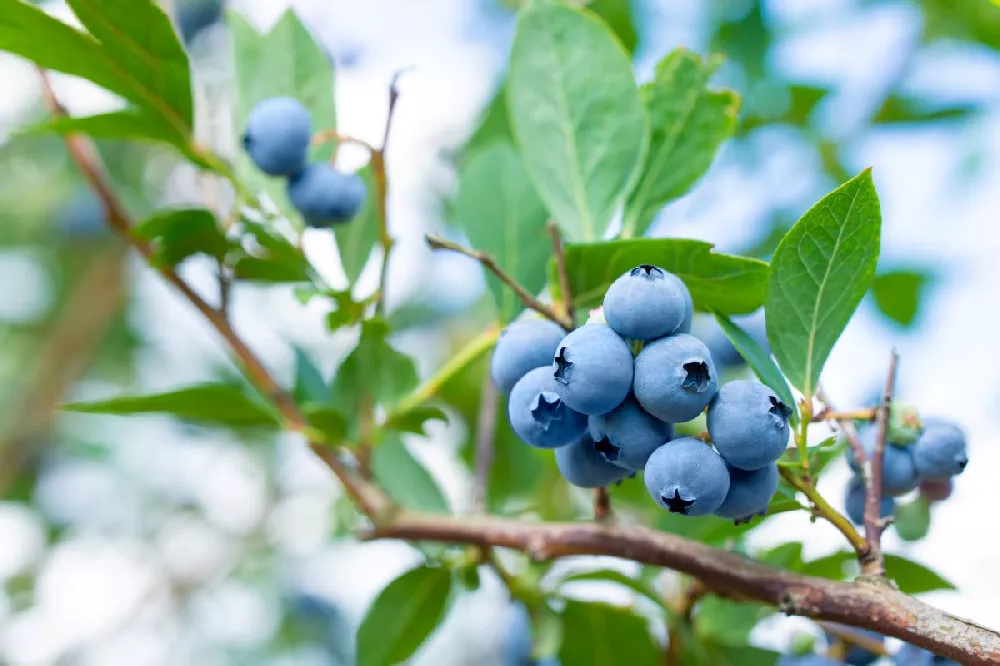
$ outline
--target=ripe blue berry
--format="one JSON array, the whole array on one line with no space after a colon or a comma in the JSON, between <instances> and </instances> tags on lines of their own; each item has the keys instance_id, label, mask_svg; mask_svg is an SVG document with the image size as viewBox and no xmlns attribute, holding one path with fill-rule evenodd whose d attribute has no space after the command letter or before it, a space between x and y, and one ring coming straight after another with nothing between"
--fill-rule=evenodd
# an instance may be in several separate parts
<instances>
[{"instance_id":1,"label":"ripe blue berry","mask_svg":"<svg viewBox=\"0 0 1000 666\"><path fill-rule=\"evenodd\" d=\"M917 470L923 479L938 480L945 480L962 473L968 462L968 456L964 431L956 424L950 421L938 418L929 418L924 421L924 433L913 446Z\"/></svg>"},{"instance_id":2,"label":"ripe blue berry","mask_svg":"<svg viewBox=\"0 0 1000 666\"><path fill-rule=\"evenodd\" d=\"M607 449L602 448L607 445L607 440L594 441L590 434L586 434L576 442L557 449L555 455L557 466L564 478L573 485L584 488L593 488L606 487L631 475L631 471L623 467L613 464L606 459Z\"/></svg>"},{"instance_id":3,"label":"ripe blue berry","mask_svg":"<svg viewBox=\"0 0 1000 666\"><path fill-rule=\"evenodd\" d=\"M629 396L623 403L609 413L591 417L589 423L590 434L597 441L606 440L602 452L607 461L632 471L641 471L654 451L672 438L672 425L659 420L643 410L634 397Z\"/></svg>"},{"instance_id":4,"label":"ripe blue berry","mask_svg":"<svg viewBox=\"0 0 1000 666\"><path fill-rule=\"evenodd\" d=\"M864 524L865 490L863 480L853 476L847 487L845 501L845 509L848 516L856 525L860 525ZM892 515L895 510L895 501L892 497L886 496L882 496L880 503L880 517L884 518Z\"/></svg>"},{"instance_id":5,"label":"ripe blue berry","mask_svg":"<svg viewBox=\"0 0 1000 666\"><path fill-rule=\"evenodd\" d=\"M954 482L952 478L943 481L939 480L927 479L920 481L919 488L921 497L930 502L939 502L948 499L951 495L954 489Z\"/></svg>"},{"instance_id":6,"label":"ripe blue berry","mask_svg":"<svg viewBox=\"0 0 1000 666\"><path fill-rule=\"evenodd\" d=\"M367 195L367 189L363 180L358 174L342 174L327 162L311 163L288 180L287 190L290 201L309 226L321 228L350 220L360 211Z\"/></svg>"},{"instance_id":7,"label":"ripe blue berry","mask_svg":"<svg viewBox=\"0 0 1000 666\"><path fill-rule=\"evenodd\" d=\"M730 478L725 463L712 447L701 441L693 438L680 438L667 443L655 451L649 459L644 470L645 483L650 494L656 502L669 511L683 515L696 516L711 514L721 506L729 490Z\"/></svg>"},{"instance_id":8,"label":"ripe blue berry","mask_svg":"<svg viewBox=\"0 0 1000 666\"><path fill-rule=\"evenodd\" d=\"M715 512L717 516L742 521L765 511L778 486L780 475L776 464L772 463L757 470L747 471L727 465L730 476L730 485L729 490L722 504Z\"/></svg>"},{"instance_id":9,"label":"ripe blue berry","mask_svg":"<svg viewBox=\"0 0 1000 666\"><path fill-rule=\"evenodd\" d=\"M491 359L491 375L496 388L503 393L509 394L516 382L531 370L539 367L550 366L555 352L567 332L558 325L546 319L531 318L512 323L504 329L497 342Z\"/></svg>"},{"instance_id":10,"label":"ripe blue berry","mask_svg":"<svg viewBox=\"0 0 1000 666\"><path fill-rule=\"evenodd\" d=\"M910 644L904 644L895 656L893 662L897 666L959 666L958 663L949 659L935 655L928 651Z\"/></svg>"},{"instance_id":11,"label":"ripe blue berry","mask_svg":"<svg viewBox=\"0 0 1000 666\"><path fill-rule=\"evenodd\" d=\"M563 398L569 407L584 414L595 415L607 413L622 403L629 393L632 384L634 359L628 344L608 326L601 324L587 324L573 331L562 340L554 356L554 376L557 383L561 385Z\"/></svg>"},{"instance_id":12,"label":"ripe blue berry","mask_svg":"<svg viewBox=\"0 0 1000 666\"><path fill-rule=\"evenodd\" d=\"M251 110L243 137L243 146L259 169L268 175L277 176L290 176L299 172L305 165L312 134L311 120L308 112L300 102L290 97L274 97L262 101Z\"/></svg>"},{"instance_id":13,"label":"ripe blue berry","mask_svg":"<svg viewBox=\"0 0 1000 666\"><path fill-rule=\"evenodd\" d=\"M882 474L882 491L884 495L895 497L906 493L917 487L920 478L915 460L913 447L899 447L887 443L884 448ZM876 428L869 428L863 434L861 438L862 445L870 461L874 455L876 432ZM851 468L855 473L861 473L853 449L848 452L848 461Z\"/></svg>"},{"instance_id":14,"label":"ripe blue berry","mask_svg":"<svg viewBox=\"0 0 1000 666\"><path fill-rule=\"evenodd\" d=\"M670 337L658 339L646 344L637 357L635 363L634 392L639 403L647 411L662 420L673 423L688 421L698 416L715 396L717 389L716 369L706 346L690 334L678 334Z\"/></svg>"},{"instance_id":15,"label":"ripe blue berry","mask_svg":"<svg viewBox=\"0 0 1000 666\"><path fill-rule=\"evenodd\" d=\"M788 420L792 413L791 408L783 403L772 390L757 380L736 380L723 385L709 407L707 422L708 431L717 450L730 465L746 470L760 469L776 461L787 448L790 430Z\"/></svg>"},{"instance_id":16,"label":"ripe blue berry","mask_svg":"<svg viewBox=\"0 0 1000 666\"><path fill-rule=\"evenodd\" d=\"M587 421L585 416L572 410L564 403L560 394L561 386L553 379L551 367L541 367L531 371L515 384L510 396L508 406L509 417L512 428L519 437L530 445L542 448L555 448L567 445L579 439L586 429Z\"/></svg>"},{"instance_id":17,"label":"ripe blue berry","mask_svg":"<svg viewBox=\"0 0 1000 666\"><path fill-rule=\"evenodd\" d=\"M676 333L685 322L691 300L687 288L679 278L659 267L643 264L630 270L617 279L607 290L603 303L604 314L609 326L626 339L649 340Z\"/></svg>"}]
</instances>

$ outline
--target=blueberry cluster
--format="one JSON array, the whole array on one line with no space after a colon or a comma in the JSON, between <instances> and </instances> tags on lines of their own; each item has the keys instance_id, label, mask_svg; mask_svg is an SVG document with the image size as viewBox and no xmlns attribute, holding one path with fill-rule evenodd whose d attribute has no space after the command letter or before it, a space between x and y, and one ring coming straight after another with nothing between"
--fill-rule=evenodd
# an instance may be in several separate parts
<instances>
[{"instance_id":1,"label":"blueberry cluster","mask_svg":"<svg viewBox=\"0 0 1000 666\"><path fill-rule=\"evenodd\" d=\"M242 141L243 145L258 169L271 176L286 177L288 198L309 226L323 228L350 220L359 212L367 195L365 183L359 175L342 173L326 162L307 163L307 156L312 138L312 125L308 111L298 100L286 97L273 97L260 102L250 112Z\"/></svg>"},{"instance_id":2,"label":"blueberry cluster","mask_svg":"<svg viewBox=\"0 0 1000 666\"><path fill-rule=\"evenodd\" d=\"M603 301L603 321L593 320L568 334L558 325L535 318L510 324L498 340L490 368L496 388L509 394L508 409L511 426L520 439L533 446L554 449L558 469L571 484L587 488L605 487L642 471L651 497L667 511L688 516L716 515L740 521L764 512L780 481L776 462L788 445L790 408L760 381L736 380L719 388L715 364L707 347L690 333L694 307L689 291L678 277L654 265L640 265L625 273L610 286ZM715 448L696 438L673 436L673 424L692 420L708 408L708 431Z\"/></svg>"},{"instance_id":3,"label":"blueberry cluster","mask_svg":"<svg viewBox=\"0 0 1000 666\"><path fill-rule=\"evenodd\" d=\"M882 493L880 512L882 518L891 515L895 509L895 498L919 487L922 495L930 501L940 501L950 496L953 478L963 472L968 462L965 433L958 425L946 419L930 418L921 421L915 410L894 406L883 455L881 482ZM852 450L848 455L848 461L854 474L846 490L845 507L848 517L857 524L862 524L864 515L865 489L860 466ZM869 460L875 452L876 428L870 427L862 433L861 443Z\"/></svg>"}]
</instances>

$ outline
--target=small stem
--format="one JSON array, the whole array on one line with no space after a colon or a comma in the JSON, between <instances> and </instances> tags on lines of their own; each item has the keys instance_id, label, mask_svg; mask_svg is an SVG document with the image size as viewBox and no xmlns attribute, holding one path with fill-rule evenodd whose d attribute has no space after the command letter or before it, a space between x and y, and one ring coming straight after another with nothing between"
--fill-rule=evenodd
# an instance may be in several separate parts
<instances>
[{"instance_id":1,"label":"small stem","mask_svg":"<svg viewBox=\"0 0 1000 666\"><path fill-rule=\"evenodd\" d=\"M845 536L862 561L867 559L869 550L867 542L857 531L848 519L833 508L822 496L813 485L796 475L791 469L779 466L779 472L794 488L806 495L812 504L814 512L829 522Z\"/></svg>"},{"instance_id":2,"label":"small stem","mask_svg":"<svg viewBox=\"0 0 1000 666\"><path fill-rule=\"evenodd\" d=\"M550 221L547 226L553 248L553 251L556 261L564 312L571 326L575 326L574 304L569 279L564 250L561 236L558 225L554 222Z\"/></svg>"},{"instance_id":3,"label":"small stem","mask_svg":"<svg viewBox=\"0 0 1000 666\"><path fill-rule=\"evenodd\" d=\"M500 332L499 326L494 324L489 326L480 334L471 340L431 377L410 394L402 399L394 408L385 421L389 421L402 415L421 405L435 396L444 384L460 371L483 355L495 344Z\"/></svg>"},{"instance_id":4,"label":"small stem","mask_svg":"<svg viewBox=\"0 0 1000 666\"><path fill-rule=\"evenodd\" d=\"M476 428L474 469L475 467L474 494L474 506L476 513L488 514L488 484L493 461L496 429L498 415L499 397L488 368L483 379Z\"/></svg>"},{"instance_id":5,"label":"small stem","mask_svg":"<svg viewBox=\"0 0 1000 666\"><path fill-rule=\"evenodd\" d=\"M800 428L797 434L796 441L803 472L803 481L808 484L811 484L811 476L810 465L808 455L808 427L812 418L812 401L810 397L806 397L800 405L801 415Z\"/></svg>"},{"instance_id":6,"label":"small stem","mask_svg":"<svg viewBox=\"0 0 1000 666\"><path fill-rule=\"evenodd\" d=\"M881 403L878 409L874 453L870 463L871 473L866 480L866 496L864 517L866 538L870 549L869 559L863 563L863 574L881 576L885 574L884 561L882 556L880 543L881 535L887 524L881 518L882 475L890 409L893 396L898 358L898 354L894 348L890 355L889 367Z\"/></svg>"},{"instance_id":7,"label":"small stem","mask_svg":"<svg viewBox=\"0 0 1000 666\"><path fill-rule=\"evenodd\" d=\"M594 518L595 522L607 522L612 516L611 499L606 487L601 487L594 490Z\"/></svg>"},{"instance_id":8,"label":"small stem","mask_svg":"<svg viewBox=\"0 0 1000 666\"><path fill-rule=\"evenodd\" d=\"M365 141L351 136L345 135L335 130L329 129L317 132L313 136L311 142L314 146L333 141L340 143L348 143L360 146L366 150L371 154L377 152L377 149L371 144Z\"/></svg>"},{"instance_id":9,"label":"small stem","mask_svg":"<svg viewBox=\"0 0 1000 666\"><path fill-rule=\"evenodd\" d=\"M381 148L371 150L371 162L376 183L379 218L379 242L382 249L382 261L380 269L379 283L376 302L376 315L382 315L385 311L385 298L389 265L391 253L395 243L389 231L388 214L389 180L388 180L386 158L392 124L399 95L398 86L398 80L402 72L396 72L391 81L389 89L389 104Z\"/></svg>"},{"instance_id":10,"label":"small stem","mask_svg":"<svg viewBox=\"0 0 1000 666\"><path fill-rule=\"evenodd\" d=\"M504 271L489 254L464 247L434 234L429 234L425 236L427 244L433 249L453 251L473 259L479 262L505 284L512 289L527 307L535 311L568 330L573 329L573 323L566 315L543 303L536 298Z\"/></svg>"},{"instance_id":11,"label":"small stem","mask_svg":"<svg viewBox=\"0 0 1000 666\"><path fill-rule=\"evenodd\" d=\"M838 412L831 409L824 409L813 416L812 422L835 421L870 421L875 420L877 413L877 408L866 408L852 411Z\"/></svg>"},{"instance_id":12,"label":"small stem","mask_svg":"<svg viewBox=\"0 0 1000 666\"><path fill-rule=\"evenodd\" d=\"M228 318L230 314L231 294L231 280L224 261L220 259L217 266L217 277L219 293L219 311L224 317Z\"/></svg>"}]
</instances>

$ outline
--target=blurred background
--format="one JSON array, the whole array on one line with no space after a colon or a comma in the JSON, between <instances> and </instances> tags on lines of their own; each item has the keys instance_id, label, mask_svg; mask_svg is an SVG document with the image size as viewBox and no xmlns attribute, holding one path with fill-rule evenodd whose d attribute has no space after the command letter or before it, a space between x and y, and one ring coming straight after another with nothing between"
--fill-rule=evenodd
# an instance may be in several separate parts
<instances>
[{"instance_id":1,"label":"blurred background","mask_svg":"<svg viewBox=\"0 0 1000 666\"><path fill-rule=\"evenodd\" d=\"M149 391L234 375L221 344L190 308L101 229L101 213L55 137L12 136L18 127L42 117L38 80L28 63L0 53L0 319L0 663L15 666L292 664L351 665L353 632L375 592L417 560L418 552L403 543L356 544L349 536L358 519L328 474L296 439L192 427L162 418L121 418L53 413L61 401ZM887 532L886 548L931 566L959 589L932 594L928 601L989 626L1000 627L1000 568L991 505L999 499L993 470L1000 469L1000 346L996 345L1000 239L1000 5L990 0L596 0L592 6L610 21L634 55L638 80L648 80L658 59L678 45L727 57L715 80L744 97L740 125L703 182L662 214L652 233L709 240L723 250L768 258L780 236L815 200L868 165L873 167L883 213L882 253L876 286L836 347L824 373L826 390L841 409L874 404L893 345L902 354L897 394L926 413L952 416L967 427L972 461L950 500L935 506L929 536L914 543ZM389 156L392 231L399 241L387 290L399 348L416 356L423 377L492 317L480 268L459 255L431 255L420 240L426 231L444 232L463 145L493 131L481 123L502 80L516 3L493 0L234 0L229 4L265 31L291 4L335 61L337 114L341 131L378 144L384 126L389 79L406 67ZM299 303L289 287L239 287L233 304L236 326L289 383L297 353L306 352L328 374L350 349L352 332L326 333L324 309ZM231 50L215 0L175 0L169 3L197 69L201 138L226 156L236 153L238 130L232 127ZM484 572L479 590L462 596L444 626L412 661L416 664L498 664L510 612L504 587ZM136 215L167 205L218 201L219 193L164 149L105 141L100 148L123 195ZM549 458L500 449L494 483L498 511L568 519L586 514L586 498L556 484ZM443 396L454 419L407 448L431 473L457 511L470 506L467 415L475 406L480 374ZM744 535L751 551L799 537L808 558L843 549L838 532L792 512ZM55 76L57 96L76 114L104 110L116 101L84 81ZM333 284L345 284L328 233L309 231L305 249ZM780 647L809 622L773 618L753 631L758 644ZM839 506L849 471L837 460L819 487ZM212 266L192 261L182 268L195 284L212 289ZM579 596L615 596L599 583L579 584ZM370 287L378 279L374 260L361 280ZM70 15L58 2L44 4L60 17ZM365 158L344 149L344 164Z\"/></svg>"}]
</instances>

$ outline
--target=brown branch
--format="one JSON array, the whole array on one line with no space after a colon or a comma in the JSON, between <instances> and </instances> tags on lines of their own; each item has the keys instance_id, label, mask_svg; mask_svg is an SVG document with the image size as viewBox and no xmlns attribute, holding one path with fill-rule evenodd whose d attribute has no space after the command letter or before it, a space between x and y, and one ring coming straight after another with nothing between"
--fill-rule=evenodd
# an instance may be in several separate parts
<instances>
[{"instance_id":1,"label":"brown branch","mask_svg":"<svg viewBox=\"0 0 1000 666\"><path fill-rule=\"evenodd\" d=\"M477 513L488 513L488 491L489 479L494 457L494 449L499 403L497 391L487 366L484 376L476 425L474 467L475 471L474 486L474 506Z\"/></svg>"},{"instance_id":2,"label":"brown branch","mask_svg":"<svg viewBox=\"0 0 1000 666\"><path fill-rule=\"evenodd\" d=\"M560 231L558 226L555 222L550 221L547 226L553 248L558 273L563 305L566 316L571 325L574 326L575 322L574 304Z\"/></svg>"},{"instance_id":3,"label":"brown branch","mask_svg":"<svg viewBox=\"0 0 1000 666\"><path fill-rule=\"evenodd\" d=\"M568 330L573 329L573 323L568 317L546 304L541 302L502 269L489 254L461 246L437 235L427 234L424 239L432 249L453 251L473 259L479 262L517 295L527 307L535 311Z\"/></svg>"},{"instance_id":4,"label":"brown branch","mask_svg":"<svg viewBox=\"0 0 1000 666\"><path fill-rule=\"evenodd\" d=\"M538 523L496 518L456 518L401 515L365 535L369 539L389 538L504 547L526 552L538 561L576 555L607 555L671 569L694 576L711 591L774 605L785 613L867 628L914 644L970 666L1000 665L1000 634L945 613L893 589L887 582L864 578L855 583L838 582L782 570L672 534L643 527L590 523Z\"/></svg>"},{"instance_id":5,"label":"brown branch","mask_svg":"<svg viewBox=\"0 0 1000 666\"><path fill-rule=\"evenodd\" d=\"M881 517L882 474L884 459L884 451L887 437L889 416L894 389L898 357L894 348L891 353L889 367L881 403L878 409L876 425L876 437L873 457L870 463L871 474L866 476L866 492L864 518L866 539L870 550L870 559L862 564L862 572L868 575L884 576L885 571L880 542L881 536L887 524Z\"/></svg>"},{"instance_id":6,"label":"brown branch","mask_svg":"<svg viewBox=\"0 0 1000 666\"><path fill-rule=\"evenodd\" d=\"M611 506L611 500L607 487L601 487L594 490L594 520L598 522L606 522L610 520L613 514Z\"/></svg>"}]
</instances>

